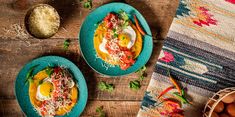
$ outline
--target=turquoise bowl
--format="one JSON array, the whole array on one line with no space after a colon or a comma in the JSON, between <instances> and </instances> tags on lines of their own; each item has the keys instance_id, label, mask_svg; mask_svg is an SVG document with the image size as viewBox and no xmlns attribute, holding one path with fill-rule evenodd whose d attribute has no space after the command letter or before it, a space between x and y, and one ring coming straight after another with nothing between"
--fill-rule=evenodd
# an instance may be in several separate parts
<instances>
[{"instance_id":1,"label":"turquoise bowl","mask_svg":"<svg viewBox=\"0 0 235 117\"><path fill-rule=\"evenodd\" d=\"M68 69L73 76L74 80L77 82L78 90L79 90L78 99L76 104L70 112L63 116L64 117L78 117L83 111L86 105L88 96L88 92L86 82L81 72L77 67L77 66L70 61L64 58L56 56L47 56L39 58L38 58L28 63L22 68L17 77L15 83L15 94L18 102L22 110L25 114L26 116L31 117L40 117L39 115L34 108L30 101L28 93L29 86L28 82L25 86L25 81L26 75L31 67L37 65L38 65L34 70L33 74L35 75L35 74L43 69L47 66L53 66L51 67L58 66L62 66Z\"/></svg>"},{"instance_id":2,"label":"turquoise bowl","mask_svg":"<svg viewBox=\"0 0 235 117\"><path fill-rule=\"evenodd\" d=\"M150 57L152 52L153 46L152 35L149 27L145 19L144 18L136 9L129 5L122 3L109 3L98 8L91 12L86 18L81 27L80 32L78 37L79 39L80 49L85 60L92 69L101 74L109 76L119 76L126 75L132 73L136 71L146 64ZM103 20L103 19L108 13L112 12L116 12L116 13L121 10L121 9L125 11L130 17L133 22L133 16L131 15L135 14L137 17L141 25L145 31L148 35L144 36L143 39L143 46L142 50L135 63L135 64L126 70L121 70L119 66L111 67L108 68L104 66L109 66L105 62L96 56L96 52L94 48L93 43L94 32L98 26L94 25Z\"/></svg>"}]
</instances>

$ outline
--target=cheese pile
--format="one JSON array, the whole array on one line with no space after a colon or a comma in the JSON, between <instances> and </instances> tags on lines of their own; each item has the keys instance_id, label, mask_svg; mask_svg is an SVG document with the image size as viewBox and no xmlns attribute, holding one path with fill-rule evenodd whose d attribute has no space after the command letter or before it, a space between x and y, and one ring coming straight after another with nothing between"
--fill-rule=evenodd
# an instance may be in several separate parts
<instances>
[{"instance_id":1,"label":"cheese pile","mask_svg":"<svg viewBox=\"0 0 235 117\"><path fill-rule=\"evenodd\" d=\"M29 28L30 33L36 37L39 38L48 38L54 35L58 30L60 23L59 15L56 10L52 7L48 5L41 5L37 6L32 10L28 20Z\"/></svg>"}]
</instances>

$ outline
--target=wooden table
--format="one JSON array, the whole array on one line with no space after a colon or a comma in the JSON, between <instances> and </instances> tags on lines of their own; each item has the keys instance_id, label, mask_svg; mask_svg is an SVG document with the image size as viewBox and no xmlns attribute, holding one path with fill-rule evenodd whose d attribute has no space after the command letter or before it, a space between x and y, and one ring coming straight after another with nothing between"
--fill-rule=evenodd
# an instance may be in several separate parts
<instances>
[{"instance_id":1,"label":"wooden table","mask_svg":"<svg viewBox=\"0 0 235 117\"><path fill-rule=\"evenodd\" d=\"M153 34L157 34L157 38L154 42L154 48L152 56L147 65L147 77L141 84L142 86L140 90L134 91L128 87L129 81L136 79L138 75L133 74L123 77L111 78L95 73L85 62L81 56L78 45L77 36L81 25L84 19L91 10L83 8L82 4L77 0L53 0L49 1L21 0L16 1L14 0L1 0L0 3L0 69L0 115L7 116L24 116L16 100L14 93L14 82L17 74L24 65L31 60L46 55L57 55L65 57L72 61L82 70L87 82L89 95L88 102L85 110L81 116L96 116L97 114L95 111L96 107L103 105L104 109L108 117L129 117L136 116L140 106L142 98L150 80L163 40L167 33L178 5L178 0L133 0L122 1L127 3L133 6L143 14L151 28ZM49 39L35 39L26 32L24 26L24 18L28 7L39 3L49 3L57 9L62 19L62 23L61 27L56 35ZM98 81L104 81L115 84L115 90L111 93L100 91L96 87ZM93 9L103 4L110 2L112 0L93 0ZM63 48L63 43L65 39L69 39L72 41L67 52Z\"/></svg>"}]
</instances>

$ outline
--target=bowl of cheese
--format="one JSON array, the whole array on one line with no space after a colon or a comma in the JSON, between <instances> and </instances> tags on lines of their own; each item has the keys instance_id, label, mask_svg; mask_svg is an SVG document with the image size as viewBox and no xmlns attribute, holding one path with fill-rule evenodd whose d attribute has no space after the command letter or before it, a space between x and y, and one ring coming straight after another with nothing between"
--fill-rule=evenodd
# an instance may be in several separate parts
<instances>
[{"instance_id":1,"label":"bowl of cheese","mask_svg":"<svg viewBox=\"0 0 235 117\"><path fill-rule=\"evenodd\" d=\"M34 37L41 39L49 38L53 36L58 30L60 25L60 17L56 9L51 6L47 4L37 4L39 5L32 6L28 11L25 17L25 26L28 32Z\"/></svg>"}]
</instances>

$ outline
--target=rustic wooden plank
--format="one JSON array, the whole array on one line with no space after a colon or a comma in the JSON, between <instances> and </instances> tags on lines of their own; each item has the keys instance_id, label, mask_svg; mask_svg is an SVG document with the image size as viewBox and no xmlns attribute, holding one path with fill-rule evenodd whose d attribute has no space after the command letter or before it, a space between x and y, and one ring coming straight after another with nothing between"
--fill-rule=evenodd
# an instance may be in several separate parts
<instances>
[{"instance_id":1,"label":"rustic wooden plank","mask_svg":"<svg viewBox=\"0 0 235 117\"><path fill-rule=\"evenodd\" d=\"M98 113L96 113L96 108L102 106L104 107L104 111L108 117L135 117L140 107L140 101L97 101L89 100L84 111L81 116L82 117L98 117ZM23 117L24 115L24 114L21 110L19 105L17 104L16 100L9 99L7 100L0 100L0 108L1 106L0 112L0 116L7 117Z\"/></svg>"}]
</instances>

